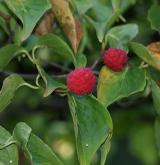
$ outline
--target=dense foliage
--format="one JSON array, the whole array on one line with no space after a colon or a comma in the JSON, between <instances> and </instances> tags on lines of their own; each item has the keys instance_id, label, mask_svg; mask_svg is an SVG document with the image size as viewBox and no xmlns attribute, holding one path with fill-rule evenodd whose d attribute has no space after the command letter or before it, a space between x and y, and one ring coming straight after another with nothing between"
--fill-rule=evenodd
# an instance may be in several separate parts
<instances>
[{"instance_id":1,"label":"dense foliage","mask_svg":"<svg viewBox=\"0 0 160 165\"><path fill-rule=\"evenodd\" d=\"M0 140L0 165L16 165L20 164L47 165L91 165L118 164L159 165L158 155L160 156L160 77L160 43L159 39L160 25L160 2L155 0L103 0L7 0L0 0L0 81L2 86L0 93Z\"/></svg>"}]
</instances>

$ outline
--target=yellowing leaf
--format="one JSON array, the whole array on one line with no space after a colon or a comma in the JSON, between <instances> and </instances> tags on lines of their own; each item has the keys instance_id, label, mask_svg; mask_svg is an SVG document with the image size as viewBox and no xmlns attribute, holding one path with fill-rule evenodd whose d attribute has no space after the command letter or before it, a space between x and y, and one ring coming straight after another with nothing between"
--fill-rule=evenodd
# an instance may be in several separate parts
<instances>
[{"instance_id":1,"label":"yellowing leaf","mask_svg":"<svg viewBox=\"0 0 160 165\"><path fill-rule=\"evenodd\" d=\"M98 99L103 105L108 106L116 101L130 96L133 94L143 91L146 85L146 77L145 72L143 69L137 68L130 68L126 67L124 71L120 72L114 72L109 69L105 66L101 69L98 81L97 93L97 97Z\"/></svg>"},{"instance_id":2,"label":"yellowing leaf","mask_svg":"<svg viewBox=\"0 0 160 165\"><path fill-rule=\"evenodd\" d=\"M160 42L154 42L148 45L149 52L150 50L151 54L152 52L153 58L160 59Z\"/></svg>"},{"instance_id":3,"label":"yellowing leaf","mask_svg":"<svg viewBox=\"0 0 160 165\"><path fill-rule=\"evenodd\" d=\"M76 21L75 20L69 7L69 5L67 1L63 0L51 0L52 6L52 10L57 19L61 26L63 30L67 36L71 43L73 49L76 54L78 46L81 37L82 35L82 30L79 29L82 29L80 23Z\"/></svg>"}]
</instances>

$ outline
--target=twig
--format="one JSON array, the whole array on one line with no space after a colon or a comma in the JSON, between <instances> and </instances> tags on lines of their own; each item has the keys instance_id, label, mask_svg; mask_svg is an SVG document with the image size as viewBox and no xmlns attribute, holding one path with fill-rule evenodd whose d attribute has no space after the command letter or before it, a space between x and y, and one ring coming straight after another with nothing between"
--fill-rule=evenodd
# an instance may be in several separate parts
<instances>
[{"instance_id":1,"label":"twig","mask_svg":"<svg viewBox=\"0 0 160 165\"><path fill-rule=\"evenodd\" d=\"M101 60L100 56L93 64L91 67L91 69L95 69L98 64Z\"/></svg>"},{"instance_id":2,"label":"twig","mask_svg":"<svg viewBox=\"0 0 160 165\"><path fill-rule=\"evenodd\" d=\"M58 64L53 62L48 62L50 61L43 60L45 63L49 65L57 68L62 70L63 71L70 72L72 70L70 69L69 68Z\"/></svg>"},{"instance_id":3,"label":"twig","mask_svg":"<svg viewBox=\"0 0 160 165\"><path fill-rule=\"evenodd\" d=\"M36 79L37 75L38 74L31 74L17 73L12 72L8 71L0 71L0 75L5 76L9 76L13 74L17 74L24 78L25 79ZM52 75L53 78L57 79L66 78L67 76L67 74L62 74L64 75Z\"/></svg>"},{"instance_id":4,"label":"twig","mask_svg":"<svg viewBox=\"0 0 160 165\"><path fill-rule=\"evenodd\" d=\"M25 79L32 79L30 80L35 79L36 79L37 75L38 74L30 74L18 73L7 71L0 71L0 76L5 76L3 77L9 76L13 74L18 74L19 75ZM53 75L51 76L55 79L61 79L66 78L68 74L63 74L61 75ZM99 72L98 71L94 71L95 74L98 75L99 75Z\"/></svg>"},{"instance_id":5,"label":"twig","mask_svg":"<svg viewBox=\"0 0 160 165\"><path fill-rule=\"evenodd\" d=\"M13 74L18 74L22 77L26 79L32 79L36 78L36 74L30 74L16 73L8 71L0 71L0 75L5 76L9 76Z\"/></svg>"}]
</instances>

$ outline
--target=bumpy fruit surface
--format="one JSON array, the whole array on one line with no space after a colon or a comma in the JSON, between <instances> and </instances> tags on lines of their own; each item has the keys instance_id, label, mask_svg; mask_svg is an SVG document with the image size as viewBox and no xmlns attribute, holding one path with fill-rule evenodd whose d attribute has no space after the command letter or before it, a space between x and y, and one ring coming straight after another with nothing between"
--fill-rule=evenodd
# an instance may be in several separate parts
<instances>
[{"instance_id":1,"label":"bumpy fruit surface","mask_svg":"<svg viewBox=\"0 0 160 165\"><path fill-rule=\"evenodd\" d=\"M92 70L90 68L80 67L81 68L76 68L74 71L70 72L67 78L67 86L70 91L75 94L81 96L91 93L94 88L96 84L96 77Z\"/></svg>"},{"instance_id":2,"label":"bumpy fruit surface","mask_svg":"<svg viewBox=\"0 0 160 165\"><path fill-rule=\"evenodd\" d=\"M103 56L103 60L106 66L110 68L112 70L118 72L118 71L122 71L127 63L128 59L127 53L124 50L116 48L110 48L104 52Z\"/></svg>"}]
</instances>

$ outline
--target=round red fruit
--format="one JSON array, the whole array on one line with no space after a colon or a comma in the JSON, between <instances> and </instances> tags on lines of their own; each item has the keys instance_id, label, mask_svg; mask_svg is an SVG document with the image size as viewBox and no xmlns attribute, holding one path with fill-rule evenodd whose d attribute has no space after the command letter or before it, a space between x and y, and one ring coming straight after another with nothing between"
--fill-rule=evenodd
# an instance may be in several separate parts
<instances>
[{"instance_id":1,"label":"round red fruit","mask_svg":"<svg viewBox=\"0 0 160 165\"><path fill-rule=\"evenodd\" d=\"M110 48L104 52L103 56L103 60L106 66L112 70L118 72L118 71L122 71L127 63L128 61L127 51L126 53L124 50L116 48Z\"/></svg>"},{"instance_id":2,"label":"round red fruit","mask_svg":"<svg viewBox=\"0 0 160 165\"><path fill-rule=\"evenodd\" d=\"M96 84L96 77L92 70L90 68L80 67L81 68L76 68L74 71L70 72L68 76L67 77L67 86L70 91L75 94L81 96L91 93L94 88Z\"/></svg>"}]
</instances>

